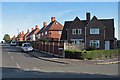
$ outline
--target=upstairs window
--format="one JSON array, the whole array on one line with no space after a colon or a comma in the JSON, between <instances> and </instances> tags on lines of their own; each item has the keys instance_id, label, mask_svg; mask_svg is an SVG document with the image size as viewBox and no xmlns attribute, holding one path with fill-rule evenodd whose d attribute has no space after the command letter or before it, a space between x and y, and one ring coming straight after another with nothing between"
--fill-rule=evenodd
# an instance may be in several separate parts
<instances>
[{"instance_id":1,"label":"upstairs window","mask_svg":"<svg viewBox=\"0 0 120 80\"><path fill-rule=\"evenodd\" d=\"M72 29L72 34L75 35L77 31L76 29Z\"/></svg>"},{"instance_id":2,"label":"upstairs window","mask_svg":"<svg viewBox=\"0 0 120 80\"><path fill-rule=\"evenodd\" d=\"M77 32L79 33L77 34L79 34L83 33L82 32L81 28L80 30L79 28Z\"/></svg>"},{"instance_id":3,"label":"upstairs window","mask_svg":"<svg viewBox=\"0 0 120 80\"><path fill-rule=\"evenodd\" d=\"M90 34L99 34L99 28L91 28L90 30Z\"/></svg>"}]
</instances>

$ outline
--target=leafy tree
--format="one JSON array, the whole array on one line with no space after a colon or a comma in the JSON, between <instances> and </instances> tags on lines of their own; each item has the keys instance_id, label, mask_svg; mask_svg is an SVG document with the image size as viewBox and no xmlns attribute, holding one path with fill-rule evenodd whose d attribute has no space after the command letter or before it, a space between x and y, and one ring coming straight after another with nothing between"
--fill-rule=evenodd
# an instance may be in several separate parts
<instances>
[{"instance_id":1,"label":"leafy tree","mask_svg":"<svg viewBox=\"0 0 120 80\"><path fill-rule=\"evenodd\" d=\"M4 41L9 43L11 41L10 36L9 34L5 34L3 40L6 40Z\"/></svg>"}]
</instances>

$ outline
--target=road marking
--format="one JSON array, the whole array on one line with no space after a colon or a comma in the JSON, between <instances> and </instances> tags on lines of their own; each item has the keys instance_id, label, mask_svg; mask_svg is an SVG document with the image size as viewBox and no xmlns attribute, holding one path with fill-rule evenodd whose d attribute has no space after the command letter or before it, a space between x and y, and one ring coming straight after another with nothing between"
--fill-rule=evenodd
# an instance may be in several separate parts
<instances>
[{"instance_id":1,"label":"road marking","mask_svg":"<svg viewBox=\"0 0 120 80\"><path fill-rule=\"evenodd\" d=\"M14 62L16 63L18 69L19 68L20 68L19 64L16 62L12 55L11 56L9 51L8 53L11 57Z\"/></svg>"},{"instance_id":2,"label":"road marking","mask_svg":"<svg viewBox=\"0 0 120 80\"><path fill-rule=\"evenodd\" d=\"M17 67L19 68L21 67L17 64L19 63L16 63Z\"/></svg>"},{"instance_id":3,"label":"road marking","mask_svg":"<svg viewBox=\"0 0 120 80\"><path fill-rule=\"evenodd\" d=\"M10 55L10 52L7 53Z\"/></svg>"},{"instance_id":4,"label":"road marking","mask_svg":"<svg viewBox=\"0 0 120 80\"><path fill-rule=\"evenodd\" d=\"M13 56L11 54L11 58L14 60Z\"/></svg>"},{"instance_id":5,"label":"road marking","mask_svg":"<svg viewBox=\"0 0 120 80\"><path fill-rule=\"evenodd\" d=\"M81 60L70 59L73 61L79 61Z\"/></svg>"}]
</instances>

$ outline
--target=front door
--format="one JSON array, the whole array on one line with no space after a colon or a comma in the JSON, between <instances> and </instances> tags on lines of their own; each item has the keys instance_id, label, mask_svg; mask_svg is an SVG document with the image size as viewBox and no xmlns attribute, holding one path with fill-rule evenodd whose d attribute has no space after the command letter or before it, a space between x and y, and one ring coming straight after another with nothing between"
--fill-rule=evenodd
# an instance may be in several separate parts
<instances>
[{"instance_id":1,"label":"front door","mask_svg":"<svg viewBox=\"0 0 120 80\"><path fill-rule=\"evenodd\" d=\"M109 50L110 48L110 41L105 41L105 50Z\"/></svg>"}]
</instances>

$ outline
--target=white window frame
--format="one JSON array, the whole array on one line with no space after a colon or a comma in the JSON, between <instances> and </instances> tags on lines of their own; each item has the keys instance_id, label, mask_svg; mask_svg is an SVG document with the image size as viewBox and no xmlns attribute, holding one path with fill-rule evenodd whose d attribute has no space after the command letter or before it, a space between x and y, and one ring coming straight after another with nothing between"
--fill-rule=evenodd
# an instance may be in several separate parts
<instances>
[{"instance_id":1,"label":"white window frame","mask_svg":"<svg viewBox=\"0 0 120 80\"><path fill-rule=\"evenodd\" d=\"M41 33L42 35L43 37L43 33Z\"/></svg>"},{"instance_id":2,"label":"white window frame","mask_svg":"<svg viewBox=\"0 0 120 80\"><path fill-rule=\"evenodd\" d=\"M62 31L59 31L60 36L62 33Z\"/></svg>"},{"instance_id":3,"label":"white window frame","mask_svg":"<svg viewBox=\"0 0 120 80\"><path fill-rule=\"evenodd\" d=\"M90 28L90 34L100 34L100 29L98 28Z\"/></svg>"},{"instance_id":4,"label":"white window frame","mask_svg":"<svg viewBox=\"0 0 120 80\"><path fill-rule=\"evenodd\" d=\"M78 29L77 33L78 31L78 34L82 34L82 29Z\"/></svg>"},{"instance_id":5,"label":"white window frame","mask_svg":"<svg viewBox=\"0 0 120 80\"><path fill-rule=\"evenodd\" d=\"M100 48L100 40L90 40L90 46L94 46L95 44L96 48Z\"/></svg>"},{"instance_id":6,"label":"white window frame","mask_svg":"<svg viewBox=\"0 0 120 80\"><path fill-rule=\"evenodd\" d=\"M38 34L38 39L40 39L40 34Z\"/></svg>"},{"instance_id":7,"label":"white window frame","mask_svg":"<svg viewBox=\"0 0 120 80\"><path fill-rule=\"evenodd\" d=\"M79 44L77 45L82 44L83 40L84 39L71 39L72 44Z\"/></svg>"},{"instance_id":8,"label":"white window frame","mask_svg":"<svg viewBox=\"0 0 120 80\"><path fill-rule=\"evenodd\" d=\"M47 35L47 31L46 30L45 35Z\"/></svg>"},{"instance_id":9,"label":"white window frame","mask_svg":"<svg viewBox=\"0 0 120 80\"><path fill-rule=\"evenodd\" d=\"M76 29L72 29L72 34L75 35L76 33Z\"/></svg>"},{"instance_id":10,"label":"white window frame","mask_svg":"<svg viewBox=\"0 0 120 80\"><path fill-rule=\"evenodd\" d=\"M33 36L32 40L35 41L35 34L31 35Z\"/></svg>"}]
</instances>

